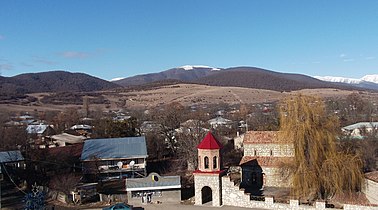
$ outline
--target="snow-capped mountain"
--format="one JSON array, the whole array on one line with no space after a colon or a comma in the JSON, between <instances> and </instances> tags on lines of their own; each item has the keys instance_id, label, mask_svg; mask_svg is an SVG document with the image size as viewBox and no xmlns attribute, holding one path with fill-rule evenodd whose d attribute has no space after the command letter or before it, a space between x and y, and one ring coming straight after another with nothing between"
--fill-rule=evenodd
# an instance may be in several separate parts
<instances>
[{"instance_id":1,"label":"snow-capped mountain","mask_svg":"<svg viewBox=\"0 0 378 210\"><path fill-rule=\"evenodd\" d=\"M327 76L321 77L323 76L314 76L314 78L324 81L331 82L345 83L352 84L359 84L361 81L361 79L347 78L341 77Z\"/></svg>"},{"instance_id":2,"label":"snow-capped mountain","mask_svg":"<svg viewBox=\"0 0 378 210\"><path fill-rule=\"evenodd\" d=\"M361 80L369 82L378 83L378 75L367 75L363 77L362 76Z\"/></svg>"},{"instance_id":3,"label":"snow-capped mountain","mask_svg":"<svg viewBox=\"0 0 378 210\"><path fill-rule=\"evenodd\" d=\"M314 76L314 78L324 81L332 82L336 82L352 84L359 84L364 81L366 82L377 83L378 85L378 75L366 75L360 79L348 78L343 77L325 76Z\"/></svg>"},{"instance_id":4,"label":"snow-capped mountain","mask_svg":"<svg viewBox=\"0 0 378 210\"><path fill-rule=\"evenodd\" d=\"M142 75L138 75L114 81L114 83L124 86L142 85L143 84L159 81L168 80L191 81L193 81L199 78L214 74L219 72L222 69L203 65L185 65L183 66L174 68L163 71L162 72L146 74Z\"/></svg>"},{"instance_id":5,"label":"snow-capped mountain","mask_svg":"<svg viewBox=\"0 0 378 210\"><path fill-rule=\"evenodd\" d=\"M371 89L378 90L378 75L367 75L359 79L349 78L339 77L327 76L321 77L323 76L315 76L314 78L324 81L331 82L341 83L345 83L353 85L358 87Z\"/></svg>"},{"instance_id":6,"label":"snow-capped mountain","mask_svg":"<svg viewBox=\"0 0 378 210\"><path fill-rule=\"evenodd\" d=\"M201 69L199 68L207 69L211 69L213 71L221 70L219 68L209 67L211 66L199 65L185 65L183 66L177 67L185 70L186 70Z\"/></svg>"},{"instance_id":7,"label":"snow-capped mountain","mask_svg":"<svg viewBox=\"0 0 378 210\"><path fill-rule=\"evenodd\" d=\"M117 77L119 78L114 78L108 81L112 82L124 79L126 77Z\"/></svg>"}]
</instances>

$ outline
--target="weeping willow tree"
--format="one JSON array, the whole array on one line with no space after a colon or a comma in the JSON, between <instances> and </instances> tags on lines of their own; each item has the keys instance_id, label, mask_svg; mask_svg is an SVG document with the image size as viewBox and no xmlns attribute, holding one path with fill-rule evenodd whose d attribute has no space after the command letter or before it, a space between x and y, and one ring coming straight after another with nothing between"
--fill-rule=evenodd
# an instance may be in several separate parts
<instances>
[{"instance_id":1,"label":"weeping willow tree","mask_svg":"<svg viewBox=\"0 0 378 210\"><path fill-rule=\"evenodd\" d=\"M337 129L339 129L337 117L326 116L324 103L319 98L301 95L285 99L280 106L280 135L280 139L294 143L295 155L291 168L292 190L292 196L298 198L303 198L311 200L322 199L327 199L338 193L349 193L359 191L363 180L362 165L361 159L355 155L338 151L336 147Z\"/></svg>"}]
</instances>

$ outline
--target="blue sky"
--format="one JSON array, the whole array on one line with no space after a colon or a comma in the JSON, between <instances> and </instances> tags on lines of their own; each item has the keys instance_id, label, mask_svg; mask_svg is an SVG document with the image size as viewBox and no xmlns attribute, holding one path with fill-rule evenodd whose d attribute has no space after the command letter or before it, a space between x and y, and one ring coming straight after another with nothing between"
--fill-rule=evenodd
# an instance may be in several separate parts
<instances>
[{"instance_id":1,"label":"blue sky","mask_svg":"<svg viewBox=\"0 0 378 210\"><path fill-rule=\"evenodd\" d=\"M236 0L232 1L214 0L183 1L175 0L114 0L110 1L82 0L32 0L0 0L0 72L2 76L12 76L23 73L57 70L66 70L72 72L82 72L105 79L157 72L171 68L186 65L206 65L215 67L254 66L281 72L285 72L324 76L329 75L359 78L367 74L378 74L378 1L370 0L316 0L311 1L271 0Z\"/></svg>"}]
</instances>

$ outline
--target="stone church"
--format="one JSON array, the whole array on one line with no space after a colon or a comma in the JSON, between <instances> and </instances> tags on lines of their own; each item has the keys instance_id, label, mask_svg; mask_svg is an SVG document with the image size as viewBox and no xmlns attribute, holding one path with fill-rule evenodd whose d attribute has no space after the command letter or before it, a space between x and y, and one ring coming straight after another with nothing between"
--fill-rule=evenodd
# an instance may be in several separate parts
<instances>
[{"instance_id":1,"label":"stone church","mask_svg":"<svg viewBox=\"0 0 378 210\"><path fill-rule=\"evenodd\" d=\"M271 131L251 131L246 133L243 141L244 147L244 156L240 162L241 172L241 182L239 186L235 186L233 181L226 175L227 171L222 169L220 152L223 146L213 135L210 131L197 147L198 151L198 169L193 172L195 185L195 205L201 205L211 201L213 206L221 206L221 205L235 202L234 198L230 198L230 195L239 195L243 197L245 192L240 193L240 189L255 188L259 189L265 186L285 187L288 186L288 182L284 180L280 172L280 163L288 161L294 157L294 148L292 144L279 142L277 137L279 132Z\"/></svg>"}]
</instances>

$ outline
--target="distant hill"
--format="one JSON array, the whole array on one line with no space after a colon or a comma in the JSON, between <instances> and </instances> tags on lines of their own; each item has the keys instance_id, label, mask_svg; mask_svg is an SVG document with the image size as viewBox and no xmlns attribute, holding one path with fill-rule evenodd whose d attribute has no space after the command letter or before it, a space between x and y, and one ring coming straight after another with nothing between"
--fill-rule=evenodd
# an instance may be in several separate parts
<instances>
[{"instance_id":1,"label":"distant hill","mask_svg":"<svg viewBox=\"0 0 378 210\"><path fill-rule=\"evenodd\" d=\"M349 90L355 89L359 90L363 88L359 87L353 86L347 84L333 83L319 80L309 76L298 74L281 73L254 67L238 67L222 69L204 66L182 66L157 73L134 76L113 82L126 87L135 86L137 85L145 87L152 83L159 84L159 81L164 81L172 79L186 82L216 86L220 86L241 87L261 89L280 91L288 91L304 89L325 88L333 88Z\"/></svg>"},{"instance_id":2,"label":"distant hill","mask_svg":"<svg viewBox=\"0 0 378 210\"><path fill-rule=\"evenodd\" d=\"M165 80L178 80L188 82L207 76L217 73L221 69L205 66L183 66L181 67L175 68L160 72L134 76L114 81L113 83L127 87L139 85L143 85L160 81Z\"/></svg>"},{"instance_id":3,"label":"distant hill","mask_svg":"<svg viewBox=\"0 0 378 210\"><path fill-rule=\"evenodd\" d=\"M350 90L351 89L357 89L351 86L342 84L338 84L322 81L309 76L299 74L281 73L258 68L252 67L236 67L234 68L229 68L219 72L219 73L197 79L195 82L201 84L205 84L215 86L226 86L241 87L261 89L280 91L290 91L303 89L326 88L334 88Z\"/></svg>"},{"instance_id":4,"label":"distant hill","mask_svg":"<svg viewBox=\"0 0 378 210\"><path fill-rule=\"evenodd\" d=\"M72 73L64 71L49 71L51 72L33 73L22 74L12 77L0 77L0 95L16 95L29 93L44 92L69 92L92 91L96 91L110 89L119 87L119 85L98 78L82 73Z\"/></svg>"}]
</instances>

